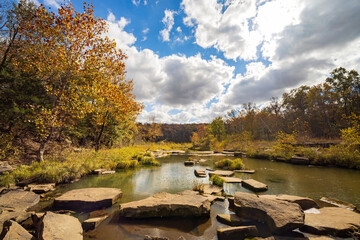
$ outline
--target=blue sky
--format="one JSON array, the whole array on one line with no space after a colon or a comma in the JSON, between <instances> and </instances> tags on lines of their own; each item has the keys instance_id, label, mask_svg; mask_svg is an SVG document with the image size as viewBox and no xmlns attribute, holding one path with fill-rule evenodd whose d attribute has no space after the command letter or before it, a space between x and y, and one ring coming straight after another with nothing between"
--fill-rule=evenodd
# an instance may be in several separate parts
<instances>
[{"instance_id":1,"label":"blue sky","mask_svg":"<svg viewBox=\"0 0 360 240\"><path fill-rule=\"evenodd\" d=\"M134 91L137 98L146 106L137 121L148 122L154 115L158 122L171 123L209 122L216 116L224 116L232 109L240 109L243 103L254 102L260 106L265 106L272 97L281 97L282 93L303 84L312 85L322 82L333 69L340 66L359 71L360 55L360 2L356 0L181 0L120 0L116 1L104 0L93 0L95 15L105 19L109 25L108 36L116 40L117 44L128 56L126 62L128 78L134 80ZM43 3L54 11L63 1L56 0L32 0L37 3ZM71 1L78 11L82 10L82 1Z\"/></svg>"}]
</instances>

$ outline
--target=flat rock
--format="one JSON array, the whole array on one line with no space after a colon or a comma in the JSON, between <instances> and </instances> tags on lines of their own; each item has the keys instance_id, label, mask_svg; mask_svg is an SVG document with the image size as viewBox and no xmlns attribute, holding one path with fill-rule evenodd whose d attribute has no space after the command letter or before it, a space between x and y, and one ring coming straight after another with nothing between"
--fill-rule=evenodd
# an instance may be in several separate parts
<instances>
[{"instance_id":1,"label":"flat rock","mask_svg":"<svg viewBox=\"0 0 360 240\"><path fill-rule=\"evenodd\" d=\"M14 189L0 195L0 209L3 208L12 209L15 211L24 211L38 203L40 199L39 195L32 192L22 190L18 189Z\"/></svg>"},{"instance_id":2,"label":"flat rock","mask_svg":"<svg viewBox=\"0 0 360 240\"><path fill-rule=\"evenodd\" d=\"M258 231L256 227L257 226L240 226L236 227L231 227L227 228L217 229L217 235L219 240L241 240L247 238L252 238L257 236L258 235Z\"/></svg>"},{"instance_id":3,"label":"flat rock","mask_svg":"<svg viewBox=\"0 0 360 240\"><path fill-rule=\"evenodd\" d=\"M195 169L194 172L195 176L200 177L207 177L206 173L204 169Z\"/></svg>"},{"instance_id":4,"label":"flat rock","mask_svg":"<svg viewBox=\"0 0 360 240\"><path fill-rule=\"evenodd\" d=\"M5 172L9 172L13 171L13 167L11 166L6 162L0 162L0 174L4 174Z\"/></svg>"},{"instance_id":5,"label":"flat rock","mask_svg":"<svg viewBox=\"0 0 360 240\"><path fill-rule=\"evenodd\" d=\"M356 210L356 206L350 203L345 202L337 199L332 198L322 197L320 200L320 201L328 203L335 206L351 210L353 211Z\"/></svg>"},{"instance_id":6,"label":"flat rock","mask_svg":"<svg viewBox=\"0 0 360 240\"><path fill-rule=\"evenodd\" d=\"M253 179L242 180L242 186L256 192L262 191L266 191L268 188L266 184L260 182Z\"/></svg>"},{"instance_id":7,"label":"flat rock","mask_svg":"<svg viewBox=\"0 0 360 240\"><path fill-rule=\"evenodd\" d=\"M309 165L310 163L310 162L309 158L305 157L300 157L302 156L293 155L290 161L290 162L294 164L305 165Z\"/></svg>"},{"instance_id":8,"label":"flat rock","mask_svg":"<svg viewBox=\"0 0 360 240\"><path fill-rule=\"evenodd\" d=\"M234 175L234 172L232 171L220 170L217 170L209 172L209 176L212 177L210 176L217 175L223 177L230 177Z\"/></svg>"},{"instance_id":9,"label":"flat rock","mask_svg":"<svg viewBox=\"0 0 360 240\"><path fill-rule=\"evenodd\" d=\"M203 184L202 187L202 193L205 194L210 194L208 195L215 194L219 194L224 190L220 187L215 185L209 184Z\"/></svg>"},{"instance_id":10,"label":"flat rock","mask_svg":"<svg viewBox=\"0 0 360 240\"><path fill-rule=\"evenodd\" d=\"M105 169L100 169L102 168L98 169L95 169L93 172L93 174L96 174L101 175L103 171L104 172L109 170Z\"/></svg>"},{"instance_id":11,"label":"flat rock","mask_svg":"<svg viewBox=\"0 0 360 240\"><path fill-rule=\"evenodd\" d=\"M279 195L262 195L259 197L264 198L268 198L272 199L281 200L285 201L299 204L302 209L303 210L307 210L312 208L316 208L318 207L317 203L313 200L309 198L305 197L301 197L292 195L281 194Z\"/></svg>"},{"instance_id":12,"label":"flat rock","mask_svg":"<svg viewBox=\"0 0 360 240\"><path fill-rule=\"evenodd\" d=\"M206 197L188 192L188 194L184 193L180 194L173 194L162 192L142 200L121 204L119 213L121 217L138 218L165 217L198 217L203 216L210 217L210 201Z\"/></svg>"},{"instance_id":13,"label":"flat rock","mask_svg":"<svg viewBox=\"0 0 360 240\"><path fill-rule=\"evenodd\" d=\"M19 224L17 222L13 221L9 220L11 221L7 221L4 223L2 232L0 236L0 239L9 240L30 240L35 239L32 235Z\"/></svg>"},{"instance_id":14,"label":"flat rock","mask_svg":"<svg viewBox=\"0 0 360 240\"><path fill-rule=\"evenodd\" d=\"M255 170L247 169L249 170L235 170L233 171L237 173L241 173L254 174L255 172Z\"/></svg>"},{"instance_id":15,"label":"flat rock","mask_svg":"<svg viewBox=\"0 0 360 240\"><path fill-rule=\"evenodd\" d=\"M107 216L101 216L103 217L91 218L86 220L82 223L82 227L85 232L91 230L95 229L97 226L107 218Z\"/></svg>"},{"instance_id":16,"label":"flat rock","mask_svg":"<svg viewBox=\"0 0 360 240\"><path fill-rule=\"evenodd\" d=\"M360 214L354 212L350 210L336 207L327 207L318 209L318 213L305 213L305 225L301 229L301 231L321 235L329 235L341 237L353 237L352 233L357 232L359 235L360 227Z\"/></svg>"},{"instance_id":17,"label":"flat rock","mask_svg":"<svg viewBox=\"0 0 360 240\"><path fill-rule=\"evenodd\" d=\"M57 239L61 239L82 240L83 238L83 232L81 224L77 218L68 215L60 214L56 214L51 212L47 212L44 216L39 222L37 228L37 235L38 239L50 240Z\"/></svg>"},{"instance_id":18,"label":"flat rock","mask_svg":"<svg viewBox=\"0 0 360 240\"><path fill-rule=\"evenodd\" d=\"M193 161L185 161L184 164L186 166L191 166L195 165L195 162Z\"/></svg>"},{"instance_id":19,"label":"flat rock","mask_svg":"<svg viewBox=\"0 0 360 240\"><path fill-rule=\"evenodd\" d=\"M206 194L202 194L202 196L207 197L211 203L215 201L225 201L225 197L221 196L211 195Z\"/></svg>"},{"instance_id":20,"label":"flat rock","mask_svg":"<svg viewBox=\"0 0 360 240\"><path fill-rule=\"evenodd\" d=\"M233 177L221 177L225 182L230 183L241 183L242 181L242 179Z\"/></svg>"},{"instance_id":21,"label":"flat rock","mask_svg":"<svg viewBox=\"0 0 360 240\"><path fill-rule=\"evenodd\" d=\"M109 207L122 197L122 193L120 189L114 188L84 188L82 189L77 189L69 191L54 200L54 208L59 209L64 209L78 211L87 211L99 209Z\"/></svg>"},{"instance_id":22,"label":"flat rock","mask_svg":"<svg viewBox=\"0 0 360 240\"><path fill-rule=\"evenodd\" d=\"M32 184L28 185L28 189L33 192L38 194L42 194L47 192L55 190L55 183L51 183L47 184Z\"/></svg>"},{"instance_id":23,"label":"flat rock","mask_svg":"<svg viewBox=\"0 0 360 240\"><path fill-rule=\"evenodd\" d=\"M218 221L224 224L231 226L236 226L247 225L252 222L252 220L241 218L235 214L218 214L216 218Z\"/></svg>"},{"instance_id":24,"label":"flat rock","mask_svg":"<svg viewBox=\"0 0 360 240\"><path fill-rule=\"evenodd\" d=\"M270 199L266 198L262 198L254 194L247 193L241 192L235 192L234 206L236 214L241 218L252 219L257 221L266 223L270 231L274 233L280 233L292 230L304 226L304 213L298 204L287 202L286 201Z\"/></svg>"}]
</instances>

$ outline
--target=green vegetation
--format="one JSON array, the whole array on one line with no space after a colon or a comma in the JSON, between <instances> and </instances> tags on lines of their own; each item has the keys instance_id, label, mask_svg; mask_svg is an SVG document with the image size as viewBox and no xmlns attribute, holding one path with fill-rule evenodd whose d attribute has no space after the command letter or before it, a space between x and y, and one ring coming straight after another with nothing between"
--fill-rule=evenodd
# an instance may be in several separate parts
<instances>
[{"instance_id":1,"label":"green vegetation","mask_svg":"<svg viewBox=\"0 0 360 240\"><path fill-rule=\"evenodd\" d=\"M216 185L220 187L223 187L225 181L223 180L225 179L223 179L217 175L213 175L210 179L210 180L214 186L215 185Z\"/></svg>"},{"instance_id":2,"label":"green vegetation","mask_svg":"<svg viewBox=\"0 0 360 240\"><path fill-rule=\"evenodd\" d=\"M244 168L244 164L242 160L243 159L238 158L234 160L229 159L225 159L218 161L215 163L216 167L223 169L238 170L240 170Z\"/></svg>"}]
</instances>

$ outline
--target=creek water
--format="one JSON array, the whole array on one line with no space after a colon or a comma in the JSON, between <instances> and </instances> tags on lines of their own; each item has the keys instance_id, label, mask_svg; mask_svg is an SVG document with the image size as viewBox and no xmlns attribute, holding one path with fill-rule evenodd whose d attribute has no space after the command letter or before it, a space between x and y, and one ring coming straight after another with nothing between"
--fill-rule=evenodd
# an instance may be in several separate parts
<instances>
[{"instance_id":1,"label":"creek water","mask_svg":"<svg viewBox=\"0 0 360 240\"><path fill-rule=\"evenodd\" d=\"M215 220L218 213L229 213L228 202L215 202L211 208L211 217L204 219L156 219L131 221L120 219L116 213L119 204L142 199L161 191L172 193L192 189L195 183L208 182L209 178L196 178L193 169L210 167L214 167L214 162L225 157L197 157L208 161L191 167L184 166L183 162L189 157L185 156L172 156L158 160L162 163L160 167L143 168L134 170L121 170L112 175L96 176L88 176L75 183L67 185L57 189L57 193L79 188L98 187L109 187L120 188L123 193L122 199L114 206L105 210L112 215L97 228L85 234L84 239L144 239L144 235L168 237L170 239L178 239L180 235L187 239L216 239L216 229L225 226ZM243 158L246 168L256 170L256 174L246 174L236 173L235 177L246 179L251 178L267 184L269 190L261 194L285 194L306 196L318 201L321 197L334 198L360 206L360 171L338 168L292 165L292 164L263 160ZM232 194L237 191L250 192L239 184L225 184L224 189L227 194ZM88 217L88 213L75 215L82 221Z\"/></svg>"}]
</instances>

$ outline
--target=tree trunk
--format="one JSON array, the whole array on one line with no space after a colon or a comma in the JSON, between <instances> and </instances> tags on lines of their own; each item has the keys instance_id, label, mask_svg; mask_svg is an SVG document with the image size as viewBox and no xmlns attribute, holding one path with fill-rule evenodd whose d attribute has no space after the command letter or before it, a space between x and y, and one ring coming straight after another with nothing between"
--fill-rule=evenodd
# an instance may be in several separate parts
<instances>
[{"instance_id":1,"label":"tree trunk","mask_svg":"<svg viewBox=\"0 0 360 240\"><path fill-rule=\"evenodd\" d=\"M105 121L104 121L101 127L101 129L95 143L95 151L98 151L100 148L101 137L103 133L105 126Z\"/></svg>"},{"instance_id":2,"label":"tree trunk","mask_svg":"<svg viewBox=\"0 0 360 240\"><path fill-rule=\"evenodd\" d=\"M45 138L45 140L41 142L38 150L38 155L37 153L38 160L39 162L43 162L44 160L43 156L45 151L46 145L51 138L53 134L53 127L51 127L49 135Z\"/></svg>"}]
</instances>

